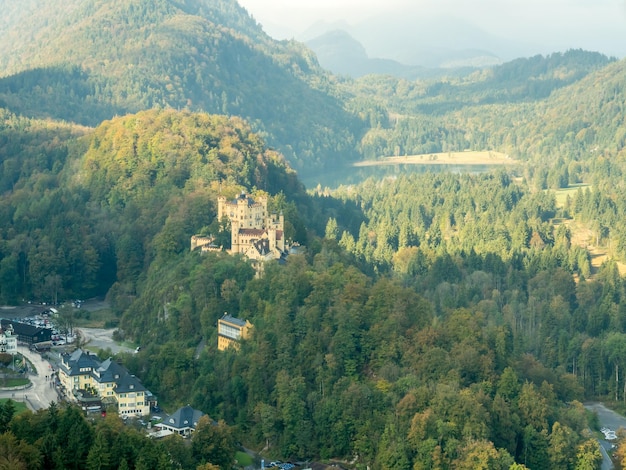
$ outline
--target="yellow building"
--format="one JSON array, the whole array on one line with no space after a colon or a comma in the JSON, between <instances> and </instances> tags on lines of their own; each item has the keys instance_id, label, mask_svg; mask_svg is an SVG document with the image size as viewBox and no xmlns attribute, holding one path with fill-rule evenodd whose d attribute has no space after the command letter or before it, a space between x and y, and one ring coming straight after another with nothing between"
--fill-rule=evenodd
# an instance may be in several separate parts
<instances>
[{"instance_id":1,"label":"yellow building","mask_svg":"<svg viewBox=\"0 0 626 470\"><path fill-rule=\"evenodd\" d=\"M150 414L150 404L149 397L153 396L143 385L139 379L130 373L122 366L111 359L100 362L96 355L78 349L72 353L61 354L62 361L59 370L59 378L66 398L70 401L79 401L85 397L98 397L103 405L116 405L120 415L143 416Z\"/></svg>"},{"instance_id":2,"label":"yellow building","mask_svg":"<svg viewBox=\"0 0 626 470\"><path fill-rule=\"evenodd\" d=\"M96 356L78 349L71 354L67 353L61 355L62 361L59 368L59 379L64 390L66 396L70 401L75 401L74 391L79 390L86 390L91 388L93 382L92 377L92 371L101 365Z\"/></svg>"},{"instance_id":3,"label":"yellow building","mask_svg":"<svg viewBox=\"0 0 626 470\"><path fill-rule=\"evenodd\" d=\"M199 248L202 252L211 251L221 251L222 247L216 245L213 237L208 237L199 235L195 235L191 237L191 252Z\"/></svg>"},{"instance_id":4,"label":"yellow building","mask_svg":"<svg viewBox=\"0 0 626 470\"><path fill-rule=\"evenodd\" d=\"M231 316L225 313L218 321L218 350L223 351L231 347L238 349L240 340L243 339L247 339L253 326L248 320L242 320Z\"/></svg>"}]
</instances>

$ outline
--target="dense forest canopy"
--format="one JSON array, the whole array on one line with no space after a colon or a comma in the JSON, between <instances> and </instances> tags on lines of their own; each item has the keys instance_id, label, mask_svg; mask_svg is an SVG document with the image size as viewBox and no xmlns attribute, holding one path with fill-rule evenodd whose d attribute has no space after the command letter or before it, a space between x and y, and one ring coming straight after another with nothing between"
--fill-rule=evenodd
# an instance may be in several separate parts
<instances>
[{"instance_id":1,"label":"dense forest canopy","mask_svg":"<svg viewBox=\"0 0 626 470\"><path fill-rule=\"evenodd\" d=\"M122 358L169 410L188 403L221 423L203 427L188 447L174 439L157 443L145 440L111 416L90 425L71 406L14 416L9 404L0 407L0 445L27 468L210 468L229 465L236 441L274 458L340 460L360 469L559 468L597 468L601 457L583 401L598 398L622 407L626 400L626 284L620 270L626 258L624 128L626 64L592 52L574 51L521 59L491 69L416 82L374 75L354 81L329 76L303 44L272 41L234 0L84 1L31 0L19 3L0 0L0 47L0 300L1 304L105 296L115 316L116 337L141 343L142 351ZM304 246L284 264L269 262L258 276L248 260L222 252L202 254L188 250L194 233L228 238L227 225L216 219L218 196L233 197L243 191L268 197L270 210L285 214L285 237ZM296 172L335 168L359 158L468 150L499 150L521 163L514 169L465 174L402 175L307 193ZM253 323L253 333L237 350L217 351L216 321L226 312ZM589 249L603 250L609 261L596 264ZM69 429L81 429L80 437L67 443Z\"/></svg>"}]
</instances>

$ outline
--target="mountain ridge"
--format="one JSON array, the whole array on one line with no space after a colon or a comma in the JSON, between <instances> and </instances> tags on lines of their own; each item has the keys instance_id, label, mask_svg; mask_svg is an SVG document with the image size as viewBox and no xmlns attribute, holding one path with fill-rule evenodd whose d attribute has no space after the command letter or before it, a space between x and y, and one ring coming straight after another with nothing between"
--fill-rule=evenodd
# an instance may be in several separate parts
<instances>
[{"instance_id":1,"label":"mountain ridge","mask_svg":"<svg viewBox=\"0 0 626 470\"><path fill-rule=\"evenodd\" d=\"M31 3L28 7L40 6L30 23L19 22L21 9L4 0L0 7L8 7L0 41L0 61L6 74L0 81L0 102L13 111L29 116L58 118L92 126L117 114L134 113L144 109L159 107L235 115L245 118L288 158L291 164L298 169L319 168L356 157L352 144L362 125L359 120L345 111L333 84L310 51L295 42L271 40L235 0L212 2L201 0L160 0L148 4L134 0L123 4L107 1L90 0L84 3L70 0L61 9L59 0L41 0ZM316 124L307 125L293 116L307 116ZM30 29L29 24L41 25L42 21L47 24L36 31ZM7 38L18 36L23 39L11 45ZM45 107L49 100L46 95L58 95L56 100ZM66 14L56 12L41 20L55 8ZM221 21L220 15L231 19Z\"/></svg>"}]
</instances>

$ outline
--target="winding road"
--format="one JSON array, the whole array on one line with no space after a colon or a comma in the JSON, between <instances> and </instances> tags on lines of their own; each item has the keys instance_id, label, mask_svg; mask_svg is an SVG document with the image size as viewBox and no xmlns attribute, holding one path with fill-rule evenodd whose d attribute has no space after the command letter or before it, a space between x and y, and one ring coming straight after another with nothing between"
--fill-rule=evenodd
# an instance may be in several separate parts
<instances>
[{"instance_id":1,"label":"winding road","mask_svg":"<svg viewBox=\"0 0 626 470\"><path fill-rule=\"evenodd\" d=\"M0 390L0 398L10 398L16 401L20 401L24 402L34 411L44 408L48 408L51 402L58 402L57 390L52 384L52 368L49 362L41 358L40 354L29 350L26 346L18 345L18 352L27 358L36 369L35 373L30 373L28 377L33 385L27 389L19 390Z\"/></svg>"},{"instance_id":2,"label":"winding road","mask_svg":"<svg viewBox=\"0 0 626 470\"><path fill-rule=\"evenodd\" d=\"M626 429L626 417L623 416L607 408L600 403L590 403L584 406L589 410L596 412L598 416L599 423L602 427L606 427L616 432L621 428ZM603 439L599 439L602 453L604 458L602 466L602 470L610 470L614 468L608 453L612 446L611 442L607 441Z\"/></svg>"}]
</instances>

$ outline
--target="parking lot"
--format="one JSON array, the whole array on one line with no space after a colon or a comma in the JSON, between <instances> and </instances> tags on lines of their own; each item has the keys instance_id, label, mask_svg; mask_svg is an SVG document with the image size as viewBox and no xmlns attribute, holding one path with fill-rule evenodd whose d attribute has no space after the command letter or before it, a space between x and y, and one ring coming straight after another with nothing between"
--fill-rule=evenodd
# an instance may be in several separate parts
<instances>
[{"instance_id":1,"label":"parking lot","mask_svg":"<svg viewBox=\"0 0 626 470\"><path fill-rule=\"evenodd\" d=\"M0 306L0 317L33 325L39 327L53 329L52 336L53 347L62 347L70 345L75 342L75 335L65 334L61 331L60 325L56 324L52 309L57 309L48 305L36 303L26 303L19 306ZM97 328L73 327L84 337L87 348L97 351L98 349L111 350L112 354L123 352L134 352L136 348L115 342L113 338L114 328ZM92 312L108 308L106 301L98 299L90 299L85 301L72 301L71 304L74 308L78 308Z\"/></svg>"}]
</instances>

